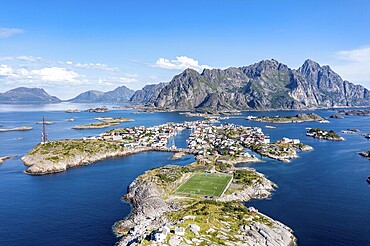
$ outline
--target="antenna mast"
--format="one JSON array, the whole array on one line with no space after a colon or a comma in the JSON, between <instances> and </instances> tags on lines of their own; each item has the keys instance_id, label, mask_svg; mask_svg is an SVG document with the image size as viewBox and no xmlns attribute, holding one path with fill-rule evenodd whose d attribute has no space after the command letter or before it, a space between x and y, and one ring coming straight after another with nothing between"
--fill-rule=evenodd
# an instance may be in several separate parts
<instances>
[{"instance_id":1,"label":"antenna mast","mask_svg":"<svg viewBox=\"0 0 370 246\"><path fill-rule=\"evenodd\" d=\"M43 119L42 124L43 125L42 132L42 144L45 144L47 142L47 138L46 125L45 117L43 115Z\"/></svg>"}]
</instances>

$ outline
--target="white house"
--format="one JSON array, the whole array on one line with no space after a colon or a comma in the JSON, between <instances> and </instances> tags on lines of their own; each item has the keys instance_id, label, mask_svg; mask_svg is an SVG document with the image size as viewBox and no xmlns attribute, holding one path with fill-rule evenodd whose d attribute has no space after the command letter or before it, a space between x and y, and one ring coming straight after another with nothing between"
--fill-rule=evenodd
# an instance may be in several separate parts
<instances>
[{"instance_id":1,"label":"white house","mask_svg":"<svg viewBox=\"0 0 370 246\"><path fill-rule=\"evenodd\" d=\"M185 228L183 227L176 227L175 230L175 235L182 236L186 235L185 234Z\"/></svg>"}]
</instances>

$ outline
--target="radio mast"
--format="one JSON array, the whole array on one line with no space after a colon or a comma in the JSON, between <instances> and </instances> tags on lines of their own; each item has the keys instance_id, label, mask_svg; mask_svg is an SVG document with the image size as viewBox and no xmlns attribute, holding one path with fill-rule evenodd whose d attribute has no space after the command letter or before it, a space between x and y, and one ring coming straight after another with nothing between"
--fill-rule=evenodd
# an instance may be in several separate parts
<instances>
[{"instance_id":1,"label":"radio mast","mask_svg":"<svg viewBox=\"0 0 370 246\"><path fill-rule=\"evenodd\" d=\"M41 138L42 142L40 143L45 144L47 142L47 138L46 125L45 117L43 115L42 127L43 125L42 130L42 136Z\"/></svg>"}]
</instances>

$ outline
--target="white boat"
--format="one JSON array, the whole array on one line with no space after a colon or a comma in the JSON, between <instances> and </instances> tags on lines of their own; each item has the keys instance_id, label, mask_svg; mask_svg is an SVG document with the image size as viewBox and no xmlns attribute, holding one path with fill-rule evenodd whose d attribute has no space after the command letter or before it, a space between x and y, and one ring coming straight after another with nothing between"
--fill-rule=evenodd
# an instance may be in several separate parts
<instances>
[{"instance_id":1,"label":"white boat","mask_svg":"<svg viewBox=\"0 0 370 246\"><path fill-rule=\"evenodd\" d=\"M266 125L265 128L268 128L273 129L277 127L274 126Z\"/></svg>"}]
</instances>

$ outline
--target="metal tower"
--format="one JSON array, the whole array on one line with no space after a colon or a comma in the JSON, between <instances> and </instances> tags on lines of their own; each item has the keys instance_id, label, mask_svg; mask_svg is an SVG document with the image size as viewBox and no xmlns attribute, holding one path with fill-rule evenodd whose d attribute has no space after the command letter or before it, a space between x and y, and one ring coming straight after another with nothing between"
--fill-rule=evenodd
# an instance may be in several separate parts
<instances>
[{"instance_id":1,"label":"metal tower","mask_svg":"<svg viewBox=\"0 0 370 246\"><path fill-rule=\"evenodd\" d=\"M46 125L45 117L43 115L43 119L42 124L43 125L42 132L42 138L41 136L42 144L43 144L47 142L47 138Z\"/></svg>"}]
</instances>

